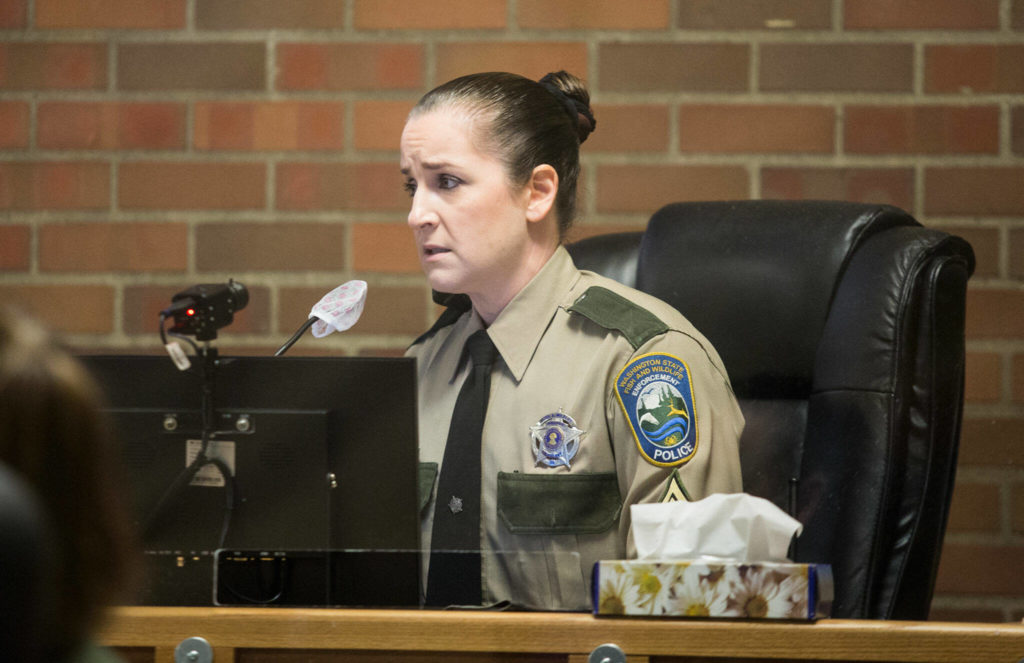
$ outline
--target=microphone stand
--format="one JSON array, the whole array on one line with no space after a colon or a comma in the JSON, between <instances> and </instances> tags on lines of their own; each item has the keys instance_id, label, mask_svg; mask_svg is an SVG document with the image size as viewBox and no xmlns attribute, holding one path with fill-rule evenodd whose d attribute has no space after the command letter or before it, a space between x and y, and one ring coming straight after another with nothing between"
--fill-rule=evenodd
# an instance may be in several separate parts
<instances>
[{"instance_id":1,"label":"microphone stand","mask_svg":"<svg viewBox=\"0 0 1024 663\"><path fill-rule=\"evenodd\" d=\"M186 486L190 483L202 467L211 464L217 467L224 479L226 492L225 517L217 547L223 547L229 527L235 503L234 496L234 481L229 468L222 460L207 455L210 442L216 435L214 396L216 377L216 370L219 364L218 351L207 341L197 350L202 362L201 419L201 446L193 461L181 472L164 493L146 519L142 529L144 535L148 533L167 504Z\"/></svg>"},{"instance_id":2,"label":"microphone stand","mask_svg":"<svg viewBox=\"0 0 1024 663\"><path fill-rule=\"evenodd\" d=\"M318 319L317 317L311 315L306 321L293 335L288 341L277 350L273 356L275 357L283 355Z\"/></svg>"}]
</instances>

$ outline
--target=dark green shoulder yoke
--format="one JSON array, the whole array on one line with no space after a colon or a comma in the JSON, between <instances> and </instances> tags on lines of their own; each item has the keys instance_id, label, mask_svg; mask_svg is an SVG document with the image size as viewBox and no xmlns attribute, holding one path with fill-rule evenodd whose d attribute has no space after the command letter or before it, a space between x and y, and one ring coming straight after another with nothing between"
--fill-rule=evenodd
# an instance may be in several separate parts
<instances>
[{"instance_id":1,"label":"dark green shoulder yoke","mask_svg":"<svg viewBox=\"0 0 1024 663\"><path fill-rule=\"evenodd\" d=\"M635 350L652 338L669 330L669 326L648 310L612 291L602 287L595 286L589 288L569 307L569 311L583 316L602 327L620 332L628 340Z\"/></svg>"},{"instance_id":2,"label":"dark green shoulder yoke","mask_svg":"<svg viewBox=\"0 0 1024 663\"><path fill-rule=\"evenodd\" d=\"M446 306L446 308L435 322L433 326L416 339L410 346L411 347L423 342L435 335L439 330L456 322L461 315L472 308L472 304L467 295L452 295L433 291L432 296L434 303Z\"/></svg>"}]
</instances>

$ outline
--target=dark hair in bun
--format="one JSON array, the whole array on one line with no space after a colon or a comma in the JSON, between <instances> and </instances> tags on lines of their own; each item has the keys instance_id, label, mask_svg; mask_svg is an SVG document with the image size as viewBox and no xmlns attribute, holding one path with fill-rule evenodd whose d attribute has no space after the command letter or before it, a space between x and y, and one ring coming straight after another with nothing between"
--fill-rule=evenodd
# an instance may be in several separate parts
<instances>
[{"instance_id":1,"label":"dark hair in bun","mask_svg":"<svg viewBox=\"0 0 1024 663\"><path fill-rule=\"evenodd\" d=\"M512 73L494 72L474 74L452 80L427 93L412 111L414 115L445 106L455 106L482 117L486 121L480 136L503 162L512 182L517 185L526 184L536 165L550 164L559 176L559 188L555 202L560 237L564 237L574 219L579 171L579 146L594 130L596 123L590 105L589 94L583 81L568 72L558 71L547 75L538 82Z\"/></svg>"},{"instance_id":2,"label":"dark hair in bun","mask_svg":"<svg viewBox=\"0 0 1024 663\"><path fill-rule=\"evenodd\" d=\"M590 96L582 80L565 71L561 70L546 75L538 82L556 97L566 110L571 122L575 123L578 140L581 145L596 128L596 121L590 107Z\"/></svg>"}]
</instances>

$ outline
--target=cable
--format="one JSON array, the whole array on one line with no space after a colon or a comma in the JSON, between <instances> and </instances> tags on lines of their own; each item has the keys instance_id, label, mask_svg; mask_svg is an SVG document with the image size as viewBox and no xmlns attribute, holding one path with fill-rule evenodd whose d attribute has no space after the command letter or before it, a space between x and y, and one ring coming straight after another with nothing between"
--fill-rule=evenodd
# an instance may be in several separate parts
<instances>
[{"instance_id":1,"label":"cable","mask_svg":"<svg viewBox=\"0 0 1024 663\"><path fill-rule=\"evenodd\" d=\"M277 357L281 355L291 347L305 332L308 329L319 319L312 315L295 333L288 341L277 350L273 356Z\"/></svg>"},{"instance_id":2,"label":"cable","mask_svg":"<svg viewBox=\"0 0 1024 663\"><path fill-rule=\"evenodd\" d=\"M168 335L176 339L179 339L185 341L192 347L194 354L193 356L199 356L200 350L198 344L190 338L190 337L172 332L168 332Z\"/></svg>"}]
</instances>

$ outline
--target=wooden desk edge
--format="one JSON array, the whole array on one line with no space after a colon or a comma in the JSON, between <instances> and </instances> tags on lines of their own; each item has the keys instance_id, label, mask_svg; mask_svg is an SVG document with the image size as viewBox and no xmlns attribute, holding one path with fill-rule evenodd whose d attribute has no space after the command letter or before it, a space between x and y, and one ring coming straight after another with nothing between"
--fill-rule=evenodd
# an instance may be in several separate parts
<instances>
[{"instance_id":1,"label":"wooden desk edge","mask_svg":"<svg viewBox=\"0 0 1024 663\"><path fill-rule=\"evenodd\" d=\"M186 637L203 636L215 647L257 649L310 649L396 651L454 651L587 654L602 643L615 642L629 655L676 655L717 657L970 663L1016 663L1024 657L1024 625L850 620L822 620L816 623L753 621L652 619L598 617L581 613L507 613L460 611L329 609L116 607L101 634L101 642L116 647L173 647Z\"/></svg>"}]
</instances>

